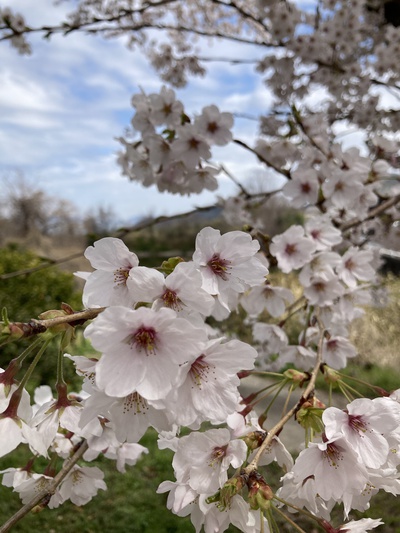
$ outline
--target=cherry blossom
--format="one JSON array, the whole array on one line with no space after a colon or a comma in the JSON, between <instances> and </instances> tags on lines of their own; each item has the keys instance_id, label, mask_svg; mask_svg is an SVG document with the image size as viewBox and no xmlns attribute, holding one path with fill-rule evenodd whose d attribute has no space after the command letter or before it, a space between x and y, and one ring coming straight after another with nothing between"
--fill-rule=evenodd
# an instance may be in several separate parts
<instances>
[{"instance_id":1,"label":"cherry blossom","mask_svg":"<svg viewBox=\"0 0 400 533\"><path fill-rule=\"evenodd\" d=\"M185 381L170 393L166 400L167 410L173 414L175 422L184 426L199 427L201 421L209 420L213 424L223 423L229 415L235 411L239 403L240 398L238 388L240 381L236 374L241 370L253 369L257 353L254 348L238 340L233 340L223 343L221 338L207 342L196 359L190 364L185 365L182 372L186 374Z\"/></svg>"},{"instance_id":2,"label":"cherry blossom","mask_svg":"<svg viewBox=\"0 0 400 533\"><path fill-rule=\"evenodd\" d=\"M255 256L259 248L259 243L251 238L248 234L238 231L229 232L223 235L218 230L208 227L202 229L198 234L196 240L196 249L193 255L193 262L200 271L203 279L203 289L211 295L216 295L222 305L229 309L229 293L241 293L250 287L261 283L269 271Z\"/></svg>"},{"instance_id":3,"label":"cherry blossom","mask_svg":"<svg viewBox=\"0 0 400 533\"><path fill-rule=\"evenodd\" d=\"M138 256L129 250L121 240L110 237L107 237L98 241L92 246L87 248L85 252L85 256L96 270L87 277L83 294L83 302L86 307L94 306L121 305L132 306L133 300L127 288L126 282L132 268L137 267L139 263Z\"/></svg>"},{"instance_id":4,"label":"cherry blossom","mask_svg":"<svg viewBox=\"0 0 400 533\"><path fill-rule=\"evenodd\" d=\"M325 431L328 438L343 437L365 466L377 469L387 462L390 446L385 436L400 426L400 410L397 403L385 398L378 398L374 400L364 399L358 399L348 404L346 411L342 411L334 407L330 407L324 411L322 419L325 425Z\"/></svg>"},{"instance_id":5,"label":"cherry blossom","mask_svg":"<svg viewBox=\"0 0 400 533\"><path fill-rule=\"evenodd\" d=\"M173 465L177 482L188 483L191 488L199 493L209 494L218 490L228 480L227 471L230 465L237 469L246 458L247 446L243 441L238 439L231 440L229 429L212 429L202 433L194 432L187 436L181 437L173 461Z\"/></svg>"},{"instance_id":6,"label":"cherry blossom","mask_svg":"<svg viewBox=\"0 0 400 533\"><path fill-rule=\"evenodd\" d=\"M271 254L277 258L280 269L285 273L289 273L291 270L300 268L310 261L311 255L317 248L315 242L304 235L304 229L300 226L294 225L283 233L283 234L273 237L270 249Z\"/></svg>"},{"instance_id":7,"label":"cherry blossom","mask_svg":"<svg viewBox=\"0 0 400 533\"><path fill-rule=\"evenodd\" d=\"M303 482L311 476L314 480L314 499L317 493L321 498L327 502L332 499L335 501L341 501L346 493L352 493L362 490L368 481L368 474L366 468L357 460L357 456L343 438L335 438L319 444L315 443L311 443L309 447L301 452L296 460L292 471L294 475L295 482Z\"/></svg>"},{"instance_id":8,"label":"cherry blossom","mask_svg":"<svg viewBox=\"0 0 400 533\"><path fill-rule=\"evenodd\" d=\"M180 380L179 366L195 356L205 338L203 330L195 327L185 319L178 318L175 312L170 309L163 308L157 311L145 308L134 310L119 306L109 307L91 324L85 329L85 334L92 342L95 348L104 353L96 366L96 385L109 396L124 397L136 391L146 399L160 399L165 397Z\"/></svg>"}]
</instances>

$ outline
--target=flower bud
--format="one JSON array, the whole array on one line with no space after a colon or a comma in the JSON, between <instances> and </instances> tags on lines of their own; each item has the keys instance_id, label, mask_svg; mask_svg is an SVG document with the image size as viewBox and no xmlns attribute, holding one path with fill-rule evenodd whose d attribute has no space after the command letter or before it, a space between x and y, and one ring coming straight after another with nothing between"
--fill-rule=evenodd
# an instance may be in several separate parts
<instances>
[{"instance_id":1,"label":"flower bud","mask_svg":"<svg viewBox=\"0 0 400 533\"><path fill-rule=\"evenodd\" d=\"M256 472L253 472L249 478L248 484L249 490L248 499L251 509L255 510L260 509L264 511L269 509L274 495L270 486L267 484L262 476Z\"/></svg>"}]
</instances>

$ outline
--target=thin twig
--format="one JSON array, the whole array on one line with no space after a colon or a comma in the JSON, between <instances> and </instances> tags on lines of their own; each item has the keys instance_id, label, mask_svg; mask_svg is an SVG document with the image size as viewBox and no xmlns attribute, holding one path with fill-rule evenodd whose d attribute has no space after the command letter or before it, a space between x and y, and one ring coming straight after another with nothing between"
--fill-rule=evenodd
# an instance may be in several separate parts
<instances>
[{"instance_id":1,"label":"thin twig","mask_svg":"<svg viewBox=\"0 0 400 533\"><path fill-rule=\"evenodd\" d=\"M255 155L260 161L264 163L269 167L286 177L286 178L291 179L291 176L290 171L280 168L270 161L266 159L261 155L254 149L252 148L244 142L238 139L233 139L233 142L241 146Z\"/></svg>"},{"instance_id":2,"label":"thin twig","mask_svg":"<svg viewBox=\"0 0 400 533\"><path fill-rule=\"evenodd\" d=\"M350 221L346 222L339 226L340 231L346 231L361 224L366 221L371 219L377 216L382 213L387 209L394 206L400 202L400 193L392 198L382 202L381 204L374 208L369 211L367 216L362 219L358 218L351 219Z\"/></svg>"},{"instance_id":3,"label":"thin twig","mask_svg":"<svg viewBox=\"0 0 400 533\"><path fill-rule=\"evenodd\" d=\"M317 358L315 365L313 369L307 386L298 402L286 413L274 427L269 430L267 436L257 451L253 459L244 470L246 474L250 475L253 471L257 470L258 464L264 452L272 442L274 436L278 433L309 397L312 393L314 391L316 379L319 372L322 359L322 348L324 337L324 330L323 326L319 321L320 331L320 336L318 345Z\"/></svg>"}]
</instances>

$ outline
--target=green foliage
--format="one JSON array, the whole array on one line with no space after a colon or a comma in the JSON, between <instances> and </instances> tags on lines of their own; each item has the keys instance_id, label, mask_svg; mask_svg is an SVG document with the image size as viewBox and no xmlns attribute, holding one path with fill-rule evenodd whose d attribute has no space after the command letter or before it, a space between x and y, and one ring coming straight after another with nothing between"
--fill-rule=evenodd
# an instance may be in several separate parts
<instances>
[{"instance_id":1,"label":"green foliage","mask_svg":"<svg viewBox=\"0 0 400 533\"><path fill-rule=\"evenodd\" d=\"M65 272L54 266L50 268L42 269L35 272L23 274L6 279L0 280L0 308L6 307L9 321L26 322L33 318L37 318L40 313L50 309L59 309L63 301L78 309L82 306L80 295L75 287L74 276L70 273ZM33 253L22 249L14 245L10 245L0 250L0 275L35 268L41 264L42 260ZM57 347L55 342L49 348L47 354L39 364L38 370L44 381L50 377L54 382ZM0 366L4 368L12 358L20 354L31 340L27 339L2 346L0 350ZM51 369L47 368L50 363Z\"/></svg>"},{"instance_id":2,"label":"green foliage","mask_svg":"<svg viewBox=\"0 0 400 533\"><path fill-rule=\"evenodd\" d=\"M0 307L7 307L9 319L16 321L27 321L38 316L42 312L49 309L59 309L61 302L68 302L71 306L80 305L74 286L74 280L72 275L62 271L56 267L52 267L28 274L24 274L0 281ZM0 250L0 275L37 267L42 263L41 259L31 252L20 249L16 246L11 245Z\"/></svg>"}]
</instances>

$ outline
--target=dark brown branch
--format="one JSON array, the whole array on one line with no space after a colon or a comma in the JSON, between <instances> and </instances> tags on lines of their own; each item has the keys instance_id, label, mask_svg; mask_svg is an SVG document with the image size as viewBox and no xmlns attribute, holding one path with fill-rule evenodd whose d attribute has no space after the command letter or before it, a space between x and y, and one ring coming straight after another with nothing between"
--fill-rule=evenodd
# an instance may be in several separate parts
<instances>
[{"instance_id":1,"label":"dark brown branch","mask_svg":"<svg viewBox=\"0 0 400 533\"><path fill-rule=\"evenodd\" d=\"M290 171L283 169L280 168L275 165L271 162L262 157L256 150L252 148L244 142L238 139L233 139L233 142L241 146L251 152L262 162L272 169L286 177L287 179L291 179L291 176Z\"/></svg>"},{"instance_id":2,"label":"dark brown branch","mask_svg":"<svg viewBox=\"0 0 400 533\"><path fill-rule=\"evenodd\" d=\"M355 218L351 220L340 225L339 228L342 231L346 231L361 224L366 221L374 218L382 213L386 210L394 206L400 202L400 194L389 199L384 201L376 207L370 210L367 216L361 219Z\"/></svg>"}]
</instances>

